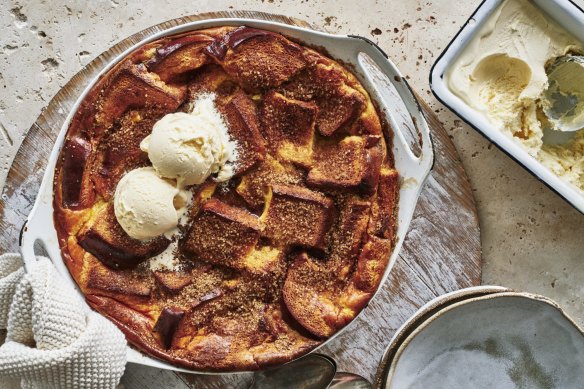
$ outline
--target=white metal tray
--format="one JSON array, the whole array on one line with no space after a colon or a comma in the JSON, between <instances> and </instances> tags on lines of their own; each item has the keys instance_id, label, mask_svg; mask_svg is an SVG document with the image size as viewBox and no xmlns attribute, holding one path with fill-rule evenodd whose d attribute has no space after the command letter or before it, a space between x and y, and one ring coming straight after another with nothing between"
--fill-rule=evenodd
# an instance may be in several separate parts
<instances>
[{"instance_id":1,"label":"white metal tray","mask_svg":"<svg viewBox=\"0 0 584 389\"><path fill-rule=\"evenodd\" d=\"M435 96L444 104L508 155L515 160L562 197L579 211L584 213L584 193L560 178L549 170L533 157L522 147L496 128L479 112L472 108L450 90L445 81L444 76L462 52L497 8L505 0L484 0L438 58L431 71L430 78L430 86ZM552 19L556 21L584 44L584 11L570 0L532 0L534 4Z\"/></svg>"}]
</instances>

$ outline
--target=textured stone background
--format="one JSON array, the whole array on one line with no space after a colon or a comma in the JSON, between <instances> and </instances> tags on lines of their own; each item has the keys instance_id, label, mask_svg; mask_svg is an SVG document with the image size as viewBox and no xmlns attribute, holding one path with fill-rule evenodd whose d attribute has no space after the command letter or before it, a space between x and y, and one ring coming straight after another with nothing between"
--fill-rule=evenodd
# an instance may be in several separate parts
<instances>
[{"instance_id":1,"label":"textured stone background","mask_svg":"<svg viewBox=\"0 0 584 389\"><path fill-rule=\"evenodd\" d=\"M258 10L302 18L336 33L363 35L379 43L441 118L458 149L471 180L479 210L484 254L484 284L497 284L546 295L558 301L584 326L584 238L584 217L436 101L429 91L428 76L432 63L476 7L480 1L426 0L376 1L304 1L287 2L275 0L259 1L144 1L104 0L95 1L34 0L24 1L2 0L0 11L0 172L0 188L14 155L27 130L47 103L63 84L85 64L114 43L135 32L165 20L193 13L231 9ZM584 6L584 0L576 0L580 6Z\"/></svg>"}]
</instances>

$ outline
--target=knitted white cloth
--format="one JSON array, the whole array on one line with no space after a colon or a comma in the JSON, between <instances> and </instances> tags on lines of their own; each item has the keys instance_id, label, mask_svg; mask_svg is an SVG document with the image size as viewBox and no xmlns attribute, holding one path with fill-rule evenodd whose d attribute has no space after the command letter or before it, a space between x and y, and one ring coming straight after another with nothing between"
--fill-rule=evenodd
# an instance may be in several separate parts
<instances>
[{"instance_id":1,"label":"knitted white cloth","mask_svg":"<svg viewBox=\"0 0 584 389\"><path fill-rule=\"evenodd\" d=\"M0 328L7 328L6 342L0 346L0 383L4 379L20 379L22 388L115 388L124 372L126 360L126 343L124 335L109 321L95 312L86 309L74 290L62 280L49 259L41 257L30 271L25 274L20 256L15 254L0 255Z\"/></svg>"}]
</instances>

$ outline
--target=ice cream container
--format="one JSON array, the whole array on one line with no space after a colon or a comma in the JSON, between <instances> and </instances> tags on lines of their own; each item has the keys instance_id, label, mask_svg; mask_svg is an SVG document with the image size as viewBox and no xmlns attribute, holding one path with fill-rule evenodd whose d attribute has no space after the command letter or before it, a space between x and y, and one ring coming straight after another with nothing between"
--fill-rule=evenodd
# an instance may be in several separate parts
<instances>
[{"instance_id":1,"label":"ice cream container","mask_svg":"<svg viewBox=\"0 0 584 389\"><path fill-rule=\"evenodd\" d=\"M529 144L516 133L512 135L504 131L500 121L506 120L504 111L497 121L498 109L506 109L501 105L523 103L527 95L535 96L537 88L547 87L542 59L549 53L550 59L584 49L584 11L570 0L484 0L438 58L431 71L430 86L435 96L445 105L562 197L579 211L584 213L584 184L579 187L574 182L584 183L584 173L572 168L563 158L573 157L573 153L560 151L553 155L559 162L549 160L549 154L557 151L553 146L545 145L545 152L541 147L541 134L535 137L535 143ZM537 10L533 15L529 14L525 19L525 23L536 23L538 16L550 21L541 23L546 34L532 34L535 50L522 50L520 41L509 43L508 47L514 46L512 52L505 55L491 51L492 45L500 43L504 47L506 37L498 32L495 23L509 4ZM499 89L495 88L486 92L475 89L468 95L464 94L476 86L457 88L451 78L461 76L461 63L470 64L480 55L485 55L485 61L477 61L471 72L471 80L481 82L481 66L491 61L489 72L502 72L501 78L508 77ZM524 125L530 131L544 125L541 114L534 109L530 112L520 111L527 114L516 120L531 121L532 125ZM520 19L505 20L504 26L515 33L526 26ZM522 86L521 93L510 93L509 84L515 82ZM584 155L576 155L577 169L584 169ZM532 57L540 56L539 66L527 66ZM554 43L565 46L549 49L547 54L548 45ZM584 147L584 129L578 133ZM494 98L492 108L484 102ZM482 48L477 46L486 42L491 45ZM480 104L475 102L479 97L484 99ZM515 74L508 71L515 68ZM520 66L514 68L516 61ZM470 50L475 54L469 55Z\"/></svg>"}]
</instances>

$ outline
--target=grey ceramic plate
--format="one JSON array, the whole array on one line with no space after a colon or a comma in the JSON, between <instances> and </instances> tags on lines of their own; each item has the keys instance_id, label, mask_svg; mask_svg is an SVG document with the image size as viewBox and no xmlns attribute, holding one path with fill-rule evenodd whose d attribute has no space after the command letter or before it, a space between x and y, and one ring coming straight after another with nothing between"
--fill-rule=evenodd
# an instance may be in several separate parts
<instances>
[{"instance_id":1,"label":"grey ceramic plate","mask_svg":"<svg viewBox=\"0 0 584 389\"><path fill-rule=\"evenodd\" d=\"M458 290L441 295L426 303L397 330L391 340L389 345L385 350L380 364L377 371L374 383L375 388L380 389L386 389L387 377L391 364L395 357L401 345L409 336L414 331L423 323L441 310L449 306L464 300L496 293L508 292L511 290L499 286L483 285L481 286L471 287Z\"/></svg>"},{"instance_id":2,"label":"grey ceramic plate","mask_svg":"<svg viewBox=\"0 0 584 389\"><path fill-rule=\"evenodd\" d=\"M393 389L417 388L584 388L584 334L564 312L553 302L545 298L524 293L502 292L463 300L435 312L415 328L400 345L388 364L383 386Z\"/></svg>"}]
</instances>

